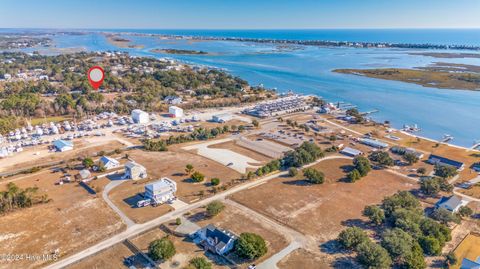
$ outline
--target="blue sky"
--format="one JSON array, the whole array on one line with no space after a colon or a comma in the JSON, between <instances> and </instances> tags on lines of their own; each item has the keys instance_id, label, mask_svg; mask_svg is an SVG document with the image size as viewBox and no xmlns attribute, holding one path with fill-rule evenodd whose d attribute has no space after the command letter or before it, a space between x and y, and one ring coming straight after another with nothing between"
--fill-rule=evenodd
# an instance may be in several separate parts
<instances>
[{"instance_id":1,"label":"blue sky","mask_svg":"<svg viewBox=\"0 0 480 269\"><path fill-rule=\"evenodd\" d=\"M17 0L1 0L0 5L0 28L131 28L216 29L289 29L312 28L480 28L480 0L339 0L168 0Z\"/></svg>"}]
</instances>

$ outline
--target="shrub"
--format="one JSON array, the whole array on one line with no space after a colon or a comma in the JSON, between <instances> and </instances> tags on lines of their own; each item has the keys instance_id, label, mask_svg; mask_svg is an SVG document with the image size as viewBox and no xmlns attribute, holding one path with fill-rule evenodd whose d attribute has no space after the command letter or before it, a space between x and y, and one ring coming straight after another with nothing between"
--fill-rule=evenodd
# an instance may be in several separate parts
<instances>
[{"instance_id":1,"label":"shrub","mask_svg":"<svg viewBox=\"0 0 480 269\"><path fill-rule=\"evenodd\" d=\"M369 240L367 234L361 229L357 227L349 227L341 232L339 235L338 240L343 247L347 249L354 249L360 244Z\"/></svg>"},{"instance_id":2,"label":"shrub","mask_svg":"<svg viewBox=\"0 0 480 269\"><path fill-rule=\"evenodd\" d=\"M218 215L221 211L223 211L225 207L223 203L219 201L213 201L208 204L206 208L207 214L211 217Z\"/></svg>"},{"instance_id":3,"label":"shrub","mask_svg":"<svg viewBox=\"0 0 480 269\"><path fill-rule=\"evenodd\" d=\"M200 182L204 181L205 176L199 172L197 171L196 171L191 175L191 179L195 182Z\"/></svg>"},{"instance_id":4,"label":"shrub","mask_svg":"<svg viewBox=\"0 0 480 269\"><path fill-rule=\"evenodd\" d=\"M195 257L189 261L189 267L188 265L187 269L211 269L212 267L212 263L211 263L206 259L203 257Z\"/></svg>"},{"instance_id":5,"label":"shrub","mask_svg":"<svg viewBox=\"0 0 480 269\"><path fill-rule=\"evenodd\" d=\"M150 243L148 249L148 254L152 259L156 261L161 260L167 260L174 256L176 252L175 246L174 245L172 241L167 237L163 237L162 239L155 240Z\"/></svg>"},{"instance_id":6,"label":"shrub","mask_svg":"<svg viewBox=\"0 0 480 269\"><path fill-rule=\"evenodd\" d=\"M374 162L378 163L379 165L386 166L392 166L394 163L394 161L387 152L383 151L377 151L375 152L374 152L369 155L369 159Z\"/></svg>"},{"instance_id":7,"label":"shrub","mask_svg":"<svg viewBox=\"0 0 480 269\"><path fill-rule=\"evenodd\" d=\"M456 176L458 173L456 168L452 166L444 165L435 165L434 171L435 175L444 178L450 178Z\"/></svg>"},{"instance_id":8,"label":"shrub","mask_svg":"<svg viewBox=\"0 0 480 269\"><path fill-rule=\"evenodd\" d=\"M146 139L142 141L143 143L144 149L148 151L168 151L167 144L164 140L153 141L155 140L150 139Z\"/></svg>"},{"instance_id":9,"label":"shrub","mask_svg":"<svg viewBox=\"0 0 480 269\"><path fill-rule=\"evenodd\" d=\"M385 215L383 210L379 207L375 205L369 205L371 206L366 206L363 212L363 215L369 218L371 222L377 225L381 225L385 220Z\"/></svg>"},{"instance_id":10,"label":"shrub","mask_svg":"<svg viewBox=\"0 0 480 269\"><path fill-rule=\"evenodd\" d=\"M294 176L298 175L298 169L294 167L290 167L288 171L288 175L291 177L296 177Z\"/></svg>"},{"instance_id":11,"label":"shrub","mask_svg":"<svg viewBox=\"0 0 480 269\"><path fill-rule=\"evenodd\" d=\"M246 258L250 260L256 259L266 254L268 249L265 240L259 235L252 233L242 233L237 240L235 246L235 252L241 257Z\"/></svg>"},{"instance_id":12,"label":"shrub","mask_svg":"<svg viewBox=\"0 0 480 269\"><path fill-rule=\"evenodd\" d=\"M84 158L82 162L82 163L84 167L89 168L93 166L94 165L94 161L90 158Z\"/></svg>"},{"instance_id":13,"label":"shrub","mask_svg":"<svg viewBox=\"0 0 480 269\"><path fill-rule=\"evenodd\" d=\"M388 252L384 248L377 244L370 241L366 241L362 243L357 247L357 259L359 263L369 268L379 268L377 269L386 268L390 268L392 261Z\"/></svg>"},{"instance_id":14,"label":"shrub","mask_svg":"<svg viewBox=\"0 0 480 269\"><path fill-rule=\"evenodd\" d=\"M473 210L469 207L467 206L463 206L458 210L458 214L462 217L467 217L472 215L473 214Z\"/></svg>"},{"instance_id":15,"label":"shrub","mask_svg":"<svg viewBox=\"0 0 480 269\"><path fill-rule=\"evenodd\" d=\"M408 152L403 155L403 159L410 165L411 165L418 162L419 160L418 156L417 155L413 153Z\"/></svg>"},{"instance_id":16,"label":"shrub","mask_svg":"<svg viewBox=\"0 0 480 269\"><path fill-rule=\"evenodd\" d=\"M422 167L421 167L417 169L417 173L423 175L426 173L426 168Z\"/></svg>"},{"instance_id":17,"label":"shrub","mask_svg":"<svg viewBox=\"0 0 480 269\"><path fill-rule=\"evenodd\" d=\"M356 170L358 170L361 176L362 177L366 176L371 170L371 165L368 159L362 156L358 156L354 158L353 163Z\"/></svg>"},{"instance_id":18,"label":"shrub","mask_svg":"<svg viewBox=\"0 0 480 269\"><path fill-rule=\"evenodd\" d=\"M348 181L352 183L360 179L361 178L361 174L360 173L357 169L354 169L348 173L347 177Z\"/></svg>"},{"instance_id":19,"label":"shrub","mask_svg":"<svg viewBox=\"0 0 480 269\"><path fill-rule=\"evenodd\" d=\"M324 181L324 174L321 172L315 169L311 168L307 168L303 170L303 174L308 180L310 182L314 184L322 184Z\"/></svg>"},{"instance_id":20,"label":"shrub","mask_svg":"<svg viewBox=\"0 0 480 269\"><path fill-rule=\"evenodd\" d=\"M451 222L457 223L461 222L460 221L459 217L446 209L443 208L439 208L435 210L434 211L431 215L432 218L436 220L445 225Z\"/></svg>"},{"instance_id":21,"label":"shrub","mask_svg":"<svg viewBox=\"0 0 480 269\"><path fill-rule=\"evenodd\" d=\"M435 256L440 255L442 247L441 246L439 240L431 236L426 236L428 237L421 237L419 240L420 245L422 248L424 253L428 255Z\"/></svg>"},{"instance_id":22,"label":"shrub","mask_svg":"<svg viewBox=\"0 0 480 269\"><path fill-rule=\"evenodd\" d=\"M189 175L193 172L194 168L192 164L187 164L185 168L185 173L186 171L187 175Z\"/></svg>"},{"instance_id":23,"label":"shrub","mask_svg":"<svg viewBox=\"0 0 480 269\"><path fill-rule=\"evenodd\" d=\"M211 181L211 185L216 186L220 184L220 179L218 178L212 178Z\"/></svg>"}]
</instances>

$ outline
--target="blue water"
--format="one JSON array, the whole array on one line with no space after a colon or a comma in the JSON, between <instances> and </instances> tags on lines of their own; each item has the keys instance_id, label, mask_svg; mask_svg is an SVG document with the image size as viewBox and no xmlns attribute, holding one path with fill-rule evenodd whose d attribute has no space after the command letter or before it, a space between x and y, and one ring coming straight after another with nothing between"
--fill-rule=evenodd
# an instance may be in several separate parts
<instances>
[{"instance_id":1,"label":"blue water","mask_svg":"<svg viewBox=\"0 0 480 269\"><path fill-rule=\"evenodd\" d=\"M480 59L437 59L430 57L408 55L422 50L390 49L324 48L306 46L299 50L279 51L275 45L243 42L215 41L194 42L183 40L164 40L154 37L134 36L126 35L136 43L146 46L142 49L120 49L109 44L102 35L94 33L81 36L58 36L54 38L57 47L83 47L88 50L95 51L118 50L127 51L133 55L155 57L169 57L191 63L219 67L245 79L254 85L262 83L267 87L276 88L280 91L294 90L301 93L316 94L332 101L343 101L356 104L362 111L376 109L380 111L372 117L379 121L390 120L395 127L400 127L404 124L417 124L422 128L421 135L435 139L441 139L445 133L455 137L452 143L464 146L471 146L474 140L480 139L480 92L471 91L428 88L413 84L332 73L331 69L342 68L411 67L425 66L437 61L480 65ZM136 30L142 32L197 35L212 36L232 36L274 38L317 39L368 41L380 41L410 43L463 44L480 45L480 30L337 30L301 31L272 31L252 31ZM152 48L171 48L210 51L213 55L169 55L150 53Z\"/></svg>"}]
</instances>

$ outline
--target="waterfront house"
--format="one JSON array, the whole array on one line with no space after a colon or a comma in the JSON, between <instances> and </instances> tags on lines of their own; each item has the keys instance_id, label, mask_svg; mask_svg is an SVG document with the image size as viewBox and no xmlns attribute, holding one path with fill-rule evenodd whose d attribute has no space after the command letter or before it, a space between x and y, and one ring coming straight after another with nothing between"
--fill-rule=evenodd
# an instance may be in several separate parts
<instances>
[{"instance_id":1,"label":"waterfront house","mask_svg":"<svg viewBox=\"0 0 480 269\"><path fill-rule=\"evenodd\" d=\"M147 173L146 168L139 164L131 161L125 164L125 173L123 177L123 178L127 179L138 180L143 179L147 177Z\"/></svg>"},{"instance_id":2,"label":"waterfront house","mask_svg":"<svg viewBox=\"0 0 480 269\"><path fill-rule=\"evenodd\" d=\"M209 250L212 252L220 255L224 255L233 249L235 242L238 237L230 231L218 228L211 224L210 224L202 228L196 232L196 236L201 239L201 244L206 248L204 249Z\"/></svg>"},{"instance_id":3,"label":"waterfront house","mask_svg":"<svg viewBox=\"0 0 480 269\"><path fill-rule=\"evenodd\" d=\"M343 148L340 152L340 153L348 156L353 157L360 155L363 155L363 152L359 150L348 147Z\"/></svg>"},{"instance_id":4,"label":"waterfront house","mask_svg":"<svg viewBox=\"0 0 480 269\"><path fill-rule=\"evenodd\" d=\"M55 140L53 143L53 145L57 151L64 152L64 151L73 150L73 143L70 141L63 140L59 139L61 140Z\"/></svg>"},{"instance_id":5,"label":"waterfront house","mask_svg":"<svg viewBox=\"0 0 480 269\"><path fill-rule=\"evenodd\" d=\"M461 264L460 269L480 269L480 256L474 261L467 258L465 258L463 259Z\"/></svg>"},{"instance_id":6,"label":"waterfront house","mask_svg":"<svg viewBox=\"0 0 480 269\"><path fill-rule=\"evenodd\" d=\"M443 157L436 155L431 154L429 157L430 158L426 161L430 164L435 165L448 166L452 166L456 168L456 169L460 171L464 169L464 163L453 160Z\"/></svg>"},{"instance_id":7,"label":"waterfront house","mask_svg":"<svg viewBox=\"0 0 480 269\"><path fill-rule=\"evenodd\" d=\"M435 208L437 209L442 208L447 210L453 213L456 213L462 206L466 206L468 203L468 201L464 200L457 196L454 195L450 197L443 197L435 204Z\"/></svg>"},{"instance_id":8,"label":"waterfront house","mask_svg":"<svg viewBox=\"0 0 480 269\"><path fill-rule=\"evenodd\" d=\"M106 156L102 156L99 161L102 166L107 170L112 169L118 167L119 167L120 164L119 161L113 158Z\"/></svg>"},{"instance_id":9,"label":"waterfront house","mask_svg":"<svg viewBox=\"0 0 480 269\"><path fill-rule=\"evenodd\" d=\"M149 121L149 117L148 113L139 109L136 109L132 111L131 116L134 122L142 124L150 122Z\"/></svg>"}]
</instances>

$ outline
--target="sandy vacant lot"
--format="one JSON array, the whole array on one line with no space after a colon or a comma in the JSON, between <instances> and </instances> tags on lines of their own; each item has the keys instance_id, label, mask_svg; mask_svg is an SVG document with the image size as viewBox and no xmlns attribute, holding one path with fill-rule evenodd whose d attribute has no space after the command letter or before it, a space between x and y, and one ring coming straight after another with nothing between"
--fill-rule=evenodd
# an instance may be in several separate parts
<instances>
[{"instance_id":1,"label":"sandy vacant lot","mask_svg":"<svg viewBox=\"0 0 480 269\"><path fill-rule=\"evenodd\" d=\"M320 257L304 249L297 249L280 261L277 265L281 269L289 269L293 268L300 269L309 269L313 268L318 269L324 269L331 268L328 261L326 261Z\"/></svg>"},{"instance_id":2,"label":"sandy vacant lot","mask_svg":"<svg viewBox=\"0 0 480 269\"><path fill-rule=\"evenodd\" d=\"M83 188L75 183L66 184L61 186L54 185L54 182L60 178L61 174L46 171L16 179L15 184L22 188L37 186L40 194L46 194L53 200L48 203L37 205L30 208L22 209L7 214L0 217L0 253L50 254L57 249L61 256L68 255L92 245L117 233L124 229L124 225L116 215L101 199L91 195ZM38 267L45 262L39 261L33 263L26 260L8 264L0 264L0 268L27 268ZM7 180L0 184L0 189L4 190Z\"/></svg>"},{"instance_id":3,"label":"sandy vacant lot","mask_svg":"<svg viewBox=\"0 0 480 269\"><path fill-rule=\"evenodd\" d=\"M408 190L417 186L410 181L385 171L373 171L366 177L355 183L346 183L341 180L346 174L343 168L347 168L351 161L334 159L322 162L316 167L324 172L328 182L321 185L311 185L305 182L300 174L295 178L288 177L275 179L258 187L233 194L232 199L307 235L311 236L320 242L326 242L335 238L344 227L354 223L363 218L361 212L366 205L378 203L386 196L390 195L400 190Z\"/></svg>"},{"instance_id":4,"label":"sandy vacant lot","mask_svg":"<svg viewBox=\"0 0 480 269\"><path fill-rule=\"evenodd\" d=\"M231 141L230 137L225 139L217 140L196 144L191 145L183 147L183 149L194 152L195 153L206 158L213 160L238 172L243 174L250 168L257 168L261 166L261 161L249 157L238 153L229 149L212 147L213 145L226 142Z\"/></svg>"},{"instance_id":5,"label":"sandy vacant lot","mask_svg":"<svg viewBox=\"0 0 480 269\"><path fill-rule=\"evenodd\" d=\"M174 180L177 184L177 196L181 200L188 203L202 198L202 191L204 196L209 195L212 188L210 185L210 179L214 177L219 177L221 181L221 186L229 186L233 181L238 179L242 176L237 172L229 168L214 161L184 150L171 146L167 152L148 152L140 150L133 150L128 152L130 158L146 167L150 179L155 180L164 177L168 177ZM195 170L200 172L206 176L205 182L197 183L191 182L188 175L185 174L185 165L192 164ZM132 195L136 192L143 192L144 188L142 184L135 185L131 184L121 185L117 188L113 189L111 193L112 198L120 189L133 188L128 195ZM123 200L130 196L122 198Z\"/></svg>"},{"instance_id":6,"label":"sandy vacant lot","mask_svg":"<svg viewBox=\"0 0 480 269\"><path fill-rule=\"evenodd\" d=\"M73 269L98 268L107 269L111 269L126 268L124 264L124 259L130 257L134 255L134 253L122 243L114 245L110 248L95 255L87 258L66 268Z\"/></svg>"}]
</instances>

